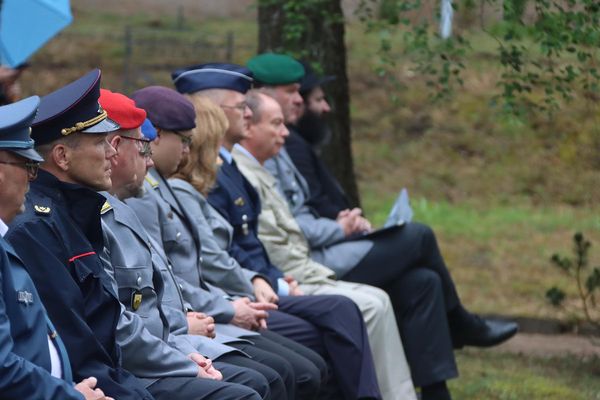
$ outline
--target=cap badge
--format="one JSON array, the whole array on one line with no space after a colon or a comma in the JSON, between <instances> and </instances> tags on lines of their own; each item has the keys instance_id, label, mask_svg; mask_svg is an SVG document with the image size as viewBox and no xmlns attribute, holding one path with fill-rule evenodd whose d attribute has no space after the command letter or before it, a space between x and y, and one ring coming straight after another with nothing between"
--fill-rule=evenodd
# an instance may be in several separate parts
<instances>
[{"instance_id":1,"label":"cap badge","mask_svg":"<svg viewBox=\"0 0 600 400\"><path fill-rule=\"evenodd\" d=\"M240 207L243 207L245 204L243 197L238 197L234 202L234 204Z\"/></svg>"}]
</instances>

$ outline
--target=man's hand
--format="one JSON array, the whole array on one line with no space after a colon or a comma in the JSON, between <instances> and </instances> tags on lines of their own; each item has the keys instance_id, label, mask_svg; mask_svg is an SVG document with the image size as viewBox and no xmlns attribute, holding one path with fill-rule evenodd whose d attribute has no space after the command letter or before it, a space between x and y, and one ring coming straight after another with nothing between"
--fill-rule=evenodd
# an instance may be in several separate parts
<instances>
[{"instance_id":1,"label":"man's hand","mask_svg":"<svg viewBox=\"0 0 600 400\"><path fill-rule=\"evenodd\" d=\"M261 277L255 277L252 282L254 289L254 294L258 302L262 302L276 304L279 299L277 295L273 290L270 284L266 280Z\"/></svg>"},{"instance_id":2,"label":"man's hand","mask_svg":"<svg viewBox=\"0 0 600 400\"><path fill-rule=\"evenodd\" d=\"M277 309L277 305L271 303L257 302L252 302L247 298L242 298L231 301L235 311L235 314L231 322L233 324L240 327L251 330L266 329L266 319L268 315L267 311Z\"/></svg>"},{"instance_id":3,"label":"man's hand","mask_svg":"<svg viewBox=\"0 0 600 400\"><path fill-rule=\"evenodd\" d=\"M210 338L214 338L216 336L215 331L215 324L213 318L202 313L194 312L187 312L188 330L188 334L198 335L205 336Z\"/></svg>"},{"instance_id":4,"label":"man's hand","mask_svg":"<svg viewBox=\"0 0 600 400\"><path fill-rule=\"evenodd\" d=\"M105 396L101 389L95 387L97 383L97 379L94 377L89 377L76 384L74 388L83 395L86 400L115 400L111 397Z\"/></svg>"},{"instance_id":5,"label":"man's hand","mask_svg":"<svg viewBox=\"0 0 600 400\"><path fill-rule=\"evenodd\" d=\"M351 210L348 209L340 211L338 215L336 220L340 225L344 232L345 236L349 236L355 233L364 232L370 232L372 229L371 225L368 220L362 217L362 210L359 208L355 208Z\"/></svg>"},{"instance_id":6,"label":"man's hand","mask_svg":"<svg viewBox=\"0 0 600 400\"><path fill-rule=\"evenodd\" d=\"M194 361L199 367L198 377L203 378L215 380L219 381L223 379L221 372L216 369L213 365L211 360L206 358L198 353L191 353L187 356Z\"/></svg>"},{"instance_id":7,"label":"man's hand","mask_svg":"<svg viewBox=\"0 0 600 400\"><path fill-rule=\"evenodd\" d=\"M299 287L299 283L292 277L288 275L285 275L283 279L288 283L289 287L289 295L294 296L300 296L304 295L304 293Z\"/></svg>"}]
</instances>

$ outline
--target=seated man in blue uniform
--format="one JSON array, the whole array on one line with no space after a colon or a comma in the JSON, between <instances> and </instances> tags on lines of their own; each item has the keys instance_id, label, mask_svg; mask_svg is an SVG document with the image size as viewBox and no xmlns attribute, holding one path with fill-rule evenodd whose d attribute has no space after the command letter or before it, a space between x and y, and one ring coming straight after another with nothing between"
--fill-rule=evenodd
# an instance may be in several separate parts
<instances>
[{"instance_id":1,"label":"seated man in blue uniform","mask_svg":"<svg viewBox=\"0 0 600 400\"><path fill-rule=\"evenodd\" d=\"M63 399L67 400L94 399L108 399L100 389L95 389L96 378L88 378L73 387L70 361L61 339L48 317L38 293L21 260L12 247L3 238L8 229L7 225L18 213L22 212L29 181L35 179L42 158L33 148L34 142L30 138L30 126L35 116L39 103L39 97L35 96L0 108L0 369L0 398L8 400L31 398L42 400Z\"/></svg>"},{"instance_id":2,"label":"seated man in blue uniform","mask_svg":"<svg viewBox=\"0 0 600 400\"><path fill-rule=\"evenodd\" d=\"M6 238L20 256L36 286L49 315L64 343L69 356L75 382L90 376L98 378L98 384L107 395L120 400L149 400L153 398L140 381L121 366L120 349L116 342L115 333L121 313L121 306L105 276L98 254L103 247L100 213L104 198L94 191L108 189L111 184L110 158L117 152L106 140L106 134L119 128L117 124L107 119L106 112L98 105L100 70L94 70L72 83L42 98L37 116L33 122L31 135L36 143L36 149L44 158L37 178L32 184L26 198L26 210L12 221Z\"/></svg>"}]
</instances>

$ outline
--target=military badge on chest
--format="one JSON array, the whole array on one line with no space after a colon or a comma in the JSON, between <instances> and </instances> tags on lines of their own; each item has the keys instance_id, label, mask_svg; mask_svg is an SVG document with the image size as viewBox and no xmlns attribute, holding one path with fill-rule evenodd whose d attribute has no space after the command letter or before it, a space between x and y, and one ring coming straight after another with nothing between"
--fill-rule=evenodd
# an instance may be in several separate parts
<instances>
[{"instance_id":1,"label":"military badge on chest","mask_svg":"<svg viewBox=\"0 0 600 400\"><path fill-rule=\"evenodd\" d=\"M17 301L26 305L27 307L29 304L33 304L33 294L27 291L18 291L17 294Z\"/></svg>"},{"instance_id":2,"label":"military badge on chest","mask_svg":"<svg viewBox=\"0 0 600 400\"><path fill-rule=\"evenodd\" d=\"M141 292L136 290L136 291L133 292L131 302L131 306L134 311L137 311L139 308L142 302L142 299L143 297Z\"/></svg>"}]
</instances>

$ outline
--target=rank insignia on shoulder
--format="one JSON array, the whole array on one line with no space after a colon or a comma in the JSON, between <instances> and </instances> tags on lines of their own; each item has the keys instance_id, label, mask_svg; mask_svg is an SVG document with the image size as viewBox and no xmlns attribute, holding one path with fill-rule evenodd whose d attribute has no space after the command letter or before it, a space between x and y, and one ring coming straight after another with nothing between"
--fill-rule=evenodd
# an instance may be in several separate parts
<instances>
[{"instance_id":1,"label":"rank insignia on shoulder","mask_svg":"<svg viewBox=\"0 0 600 400\"><path fill-rule=\"evenodd\" d=\"M142 293L138 291L135 291L132 296L132 300L131 305L133 310L136 311L138 310L142 302Z\"/></svg>"},{"instance_id":2,"label":"rank insignia on shoulder","mask_svg":"<svg viewBox=\"0 0 600 400\"><path fill-rule=\"evenodd\" d=\"M108 201L107 199L103 205L101 209L101 214L105 214L108 211L112 209L112 207Z\"/></svg>"},{"instance_id":3,"label":"rank insignia on shoulder","mask_svg":"<svg viewBox=\"0 0 600 400\"><path fill-rule=\"evenodd\" d=\"M51 208L49 207L37 205L34 205L34 211L39 215L46 215L50 214L51 210Z\"/></svg>"},{"instance_id":4,"label":"rank insignia on shoulder","mask_svg":"<svg viewBox=\"0 0 600 400\"><path fill-rule=\"evenodd\" d=\"M145 179L151 186L152 188L156 188L159 186L159 182L155 179L148 173L147 175L146 173Z\"/></svg>"},{"instance_id":5,"label":"rank insignia on shoulder","mask_svg":"<svg viewBox=\"0 0 600 400\"><path fill-rule=\"evenodd\" d=\"M244 206L245 204L243 197L238 197L234 202L234 204L240 207Z\"/></svg>"}]
</instances>

